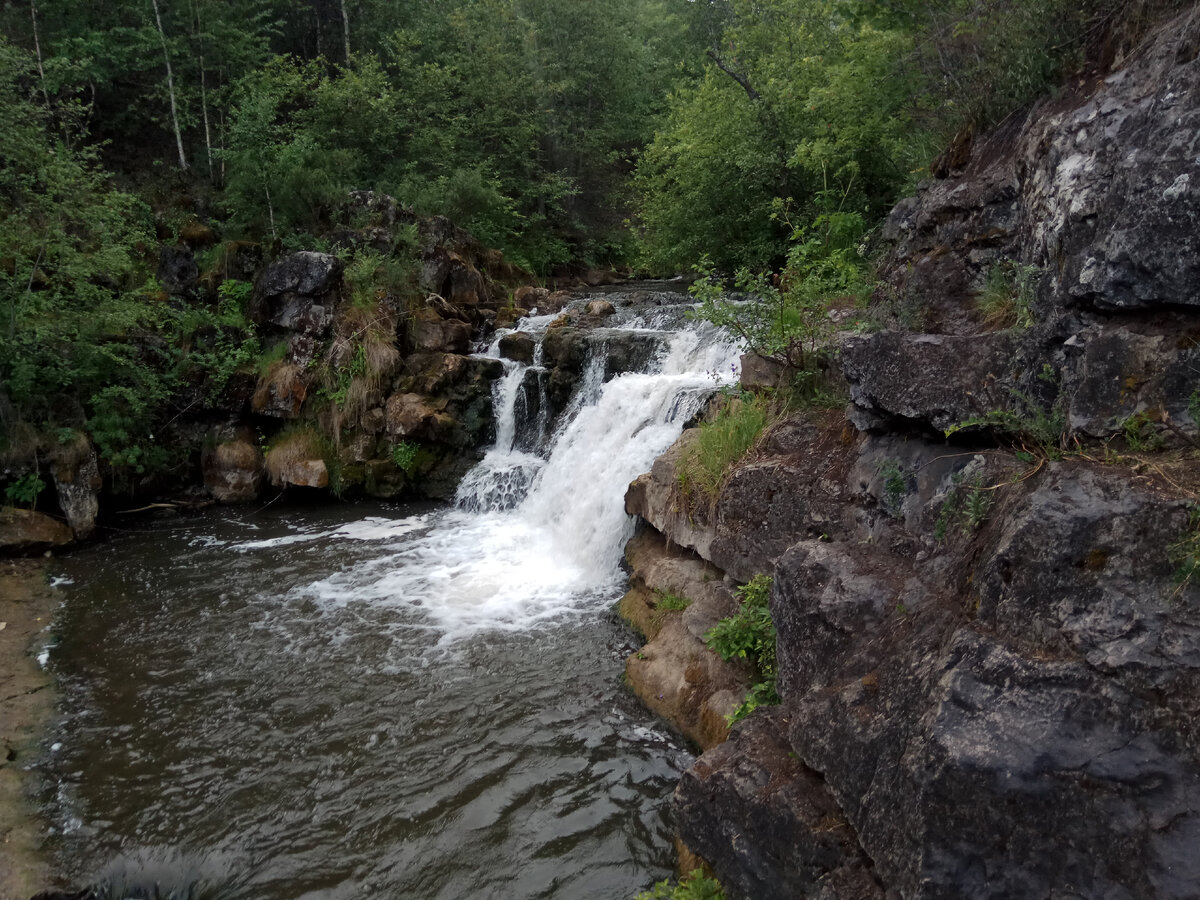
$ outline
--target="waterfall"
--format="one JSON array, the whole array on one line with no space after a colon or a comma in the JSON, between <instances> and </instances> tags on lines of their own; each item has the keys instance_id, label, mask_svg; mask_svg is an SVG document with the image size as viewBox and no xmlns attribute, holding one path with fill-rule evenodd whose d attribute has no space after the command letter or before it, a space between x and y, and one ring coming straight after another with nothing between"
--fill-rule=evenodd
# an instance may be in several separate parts
<instances>
[{"instance_id":1,"label":"waterfall","mask_svg":"<svg viewBox=\"0 0 1200 900\"><path fill-rule=\"evenodd\" d=\"M736 379L739 349L728 337L710 326L683 321L681 315L656 310L652 315L627 312L628 331L646 331L665 324L675 330L659 332L663 346L642 371L621 372L605 380L608 360L604 338L595 339L581 379L552 433L545 423L527 430L528 408L519 399L531 373L542 381L540 342L548 316L540 319L539 350L531 366L505 360L506 374L495 384L496 443L461 483L455 509L427 516L408 529L390 554L309 587L309 595L340 606L358 600L395 605L419 613L424 627L432 623L444 640L487 628L521 629L575 610L596 608L610 602L623 581L619 561L634 524L623 508L626 486L672 444L715 389ZM522 447L518 435L526 430L538 437L534 446ZM533 415L546 416L544 397ZM498 341L487 352L498 356Z\"/></svg>"}]
</instances>

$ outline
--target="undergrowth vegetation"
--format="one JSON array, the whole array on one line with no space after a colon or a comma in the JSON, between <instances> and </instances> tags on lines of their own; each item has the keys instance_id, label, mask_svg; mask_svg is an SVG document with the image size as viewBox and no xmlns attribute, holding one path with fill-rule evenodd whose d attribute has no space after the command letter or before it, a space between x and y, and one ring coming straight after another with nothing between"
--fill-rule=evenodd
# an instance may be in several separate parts
<instances>
[{"instance_id":1,"label":"undergrowth vegetation","mask_svg":"<svg viewBox=\"0 0 1200 900\"><path fill-rule=\"evenodd\" d=\"M705 634L706 644L726 661L741 660L750 663L755 675L755 681L745 699L730 717L730 725L741 720L759 706L776 704L780 701L776 689L777 666L776 651L776 630L770 615L769 601L772 584L771 576L759 575L736 590L741 603L737 613L722 620Z\"/></svg>"},{"instance_id":2,"label":"undergrowth vegetation","mask_svg":"<svg viewBox=\"0 0 1200 900\"><path fill-rule=\"evenodd\" d=\"M1175 579L1178 585L1177 595L1194 584L1197 573L1200 572L1200 505L1193 505L1190 510L1187 524L1180 538L1168 548L1169 559L1175 567Z\"/></svg>"},{"instance_id":3,"label":"undergrowth vegetation","mask_svg":"<svg viewBox=\"0 0 1200 900\"><path fill-rule=\"evenodd\" d=\"M934 526L934 537L938 542L945 541L953 528L965 535L969 535L981 527L986 520L993 501L992 489L984 484L983 473L977 473L968 478L961 473L953 476L951 486L943 502Z\"/></svg>"},{"instance_id":4,"label":"undergrowth vegetation","mask_svg":"<svg viewBox=\"0 0 1200 900\"><path fill-rule=\"evenodd\" d=\"M676 467L677 481L685 496L694 502L703 499L711 502L716 498L725 479L734 466L748 454L773 416L772 401L764 395L744 392L736 396L729 397L711 420L700 426L694 440L683 450Z\"/></svg>"},{"instance_id":5,"label":"undergrowth vegetation","mask_svg":"<svg viewBox=\"0 0 1200 900\"><path fill-rule=\"evenodd\" d=\"M1060 459L1066 446L1067 438L1067 417L1064 397L1060 396L1052 403L1046 404L1021 391L1012 390L1012 408L991 410L954 424L945 430L946 437L969 430L990 431L1019 445L1026 454L1033 453L1046 458Z\"/></svg>"},{"instance_id":6,"label":"undergrowth vegetation","mask_svg":"<svg viewBox=\"0 0 1200 900\"><path fill-rule=\"evenodd\" d=\"M738 268L732 284L740 296L729 297L724 279L720 276L707 256L696 269L700 276L690 290L699 302L694 316L725 328L742 338L749 349L764 357L777 360L797 372L812 372L818 361L818 355L826 352L835 327L828 314L833 303L856 306L865 300L872 286L861 244L865 225L861 214L838 211L832 197L826 196L825 203L831 208L806 225L794 229L784 268L775 276L747 267Z\"/></svg>"},{"instance_id":7,"label":"undergrowth vegetation","mask_svg":"<svg viewBox=\"0 0 1200 900\"><path fill-rule=\"evenodd\" d=\"M695 870L675 884L667 880L656 883L651 889L638 894L635 900L724 900L725 895L718 881L706 876L699 870Z\"/></svg>"},{"instance_id":8,"label":"undergrowth vegetation","mask_svg":"<svg viewBox=\"0 0 1200 900\"><path fill-rule=\"evenodd\" d=\"M1002 260L992 265L988 270L983 287L975 300L983 319L985 328L994 329L1013 328L1030 328L1033 324L1033 303L1036 292L1036 283L1040 270L1035 266L1023 265L1011 260Z\"/></svg>"},{"instance_id":9,"label":"undergrowth vegetation","mask_svg":"<svg viewBox=\"0 0 1200 900\"><path fill-rule=\"evenodd\" d=\"M662 611L681 611L687 608L691 602L688 598L682 596L662 589L656 589L654 592L655 599L654 604L656 609Z\"/></svg>"}]
</instances>

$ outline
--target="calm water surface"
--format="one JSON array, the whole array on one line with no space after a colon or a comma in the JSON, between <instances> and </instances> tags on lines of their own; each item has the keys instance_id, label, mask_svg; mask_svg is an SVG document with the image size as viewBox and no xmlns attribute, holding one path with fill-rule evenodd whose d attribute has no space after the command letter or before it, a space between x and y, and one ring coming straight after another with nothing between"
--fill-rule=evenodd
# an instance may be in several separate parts
<instances>
[{"instance_id":1,"label":"calm water surface","mask_svg":"<svg viewBox=\"0 0 1200 900\"><path fill-rule=\"evenodd\" d=\"M491 610L495 628L471 608L449 620L423 609L423 597L398 594L383 603L378 568L402 566L435 535L463 526L454 510L351 505L302 511L284 508L163 521L57 562L64 598L49 664L62 682L64 713L47 773L60 870L77 882L98 878L225 898L624 898L667 875L673 862L665 802L690 756L621 685L622 664L634 638L608 610L620 586L562 595L566 617ZM531 582L540 579L536 557L528 561Z\"/></svg>"}]
</instances>

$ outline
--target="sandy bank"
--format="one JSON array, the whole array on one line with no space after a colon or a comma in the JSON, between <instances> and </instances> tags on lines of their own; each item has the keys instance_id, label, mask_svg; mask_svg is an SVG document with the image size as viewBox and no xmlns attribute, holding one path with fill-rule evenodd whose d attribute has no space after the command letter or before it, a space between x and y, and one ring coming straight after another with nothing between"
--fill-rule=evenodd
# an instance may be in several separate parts
<instances>
[{"instance_id":1,"label":"sandy bank","mask_svg":"<svg viewBox=\"0 0 1200 900\"><path fill-rule=\"evenodd\" d=\"M52 678L36 661L55 603L52 593L45 584L43 560L0 560L0 897L4 900L24 900L48 885L49 871L41 856L41 825L31 799L36 775L26 769L37 756L37 743L53 709Z\"/></svg>"}]
</instances>

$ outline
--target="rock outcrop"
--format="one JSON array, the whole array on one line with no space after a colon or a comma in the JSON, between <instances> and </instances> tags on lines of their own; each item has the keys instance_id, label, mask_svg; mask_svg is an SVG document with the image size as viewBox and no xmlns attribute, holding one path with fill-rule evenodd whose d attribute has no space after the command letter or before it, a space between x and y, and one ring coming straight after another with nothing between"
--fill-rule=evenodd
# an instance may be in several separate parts
<instances>
[{"instance_id":1,"label":"rock outcrop","mask_svg":"<svg viewBox=\"0 0 1200 900\"><path fill-rule=\"evenodd\" d=\"M226 440L220 440L219 434L212 436L213 446L202 454L202 466L205 489L220 503L231 504L250 502L257 498L266 474L265 460L249 429L240 429Z\"/></svg>"},{"instance_id":2,"label":"rock outcrop","mask_svg":"<svg viewBox=\"0 0 1200 900\"><path fill-rule=\"evenodd\" d=\"M37 553L70 543L74 536L69 526L42 513L9 507L0 507L0 554L15 555Z\"/></svg>"},{"instance_id":3,"label":"rock outcrop","mask_svg":"<svg viewBox=\"0 0 1200 900\"><path fill-rule=\"evenodd\" d=\"M52 475L60 507L76 539L83 540L91 536L95 529L99 508L99 496L102 486L102 482L95 450L85 435L77 432L69 442L61 443L55 448Z\"/></svg>"},{"instance_id":4,"label":"rock outcrop","mask_svg":"<svg viewBox=\"0 0 1200 900\"><path fill-rule=\"evenodd\" d=\"M758 711L700 758L676 790L674 809L683 844L711 864L730 898L1193 897L1200 895L1200 735L1195 724L1200 703L1200 533L1192 511L1200 490L1195 473L1200 381L1196 206L1188 201L1200 170L1188 136L1200 112L1200 15L1190 11L1158 31L1115 73L1074 86L976 142L970 161L895 208L884 234L888 255L873 312L895 329L846 339L840 357L852 401L845 415L798 415L779 423L724 481L717 496L700 501L680 490L675 466L689 433L630 488L625 502L678 554L688 550L734 582L772 573L771 615L777 630L779 708ZM996 268L1013 282L1008 302L1022 306L1004 331L976 305L983 283ZM770 382L752 368L748 382Z\"/></svg>"}]
</instances>

